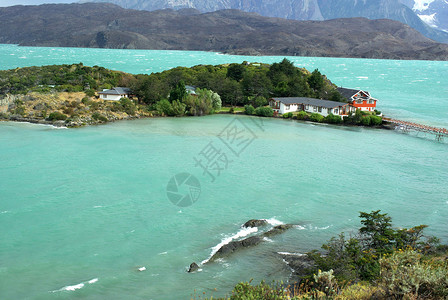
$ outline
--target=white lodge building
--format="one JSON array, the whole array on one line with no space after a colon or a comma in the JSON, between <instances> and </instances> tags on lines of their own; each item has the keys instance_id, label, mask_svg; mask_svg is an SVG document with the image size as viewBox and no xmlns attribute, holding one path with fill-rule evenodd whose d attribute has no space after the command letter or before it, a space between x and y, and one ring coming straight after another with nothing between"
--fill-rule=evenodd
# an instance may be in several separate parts
<instances>
[{"instance_id":1,"label":"white lodge building","mask_svg":"<svg viewBox=\"0 0 448 300\"><path fill-rule=\"evenodd\" d=\"M273 110L281 114L289 113L290 112L303 111L311 113L317 113L325 117L330 114L337 115L343 117L347 116L351 112L356 111L356 108L352 107L349 103L339 102L317 99L312 98L296 97L290 97L288 98L271 98L269 102L270 105Z\"/></svg>"},{"instance_id":2,"label":"white lodge building","mask_svg":"<svg viewBox=\"0 0 448 300\"><path fill-rule=\"evenodd\" d=\"M117 87L115 87L111 89L106 89L100 92L98 92L100 99L105 100L115 101L119 101L122 98L129 98L131 91L129 88Z\"/></svg>"}]
</instances>

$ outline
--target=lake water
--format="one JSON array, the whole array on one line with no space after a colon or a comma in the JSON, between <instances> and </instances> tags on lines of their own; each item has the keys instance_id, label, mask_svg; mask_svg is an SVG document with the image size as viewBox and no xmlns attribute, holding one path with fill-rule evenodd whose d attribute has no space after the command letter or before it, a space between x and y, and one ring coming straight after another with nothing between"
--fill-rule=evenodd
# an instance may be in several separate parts
<instances>
[{"instance_id":1,"label":"lake water","mask_svg":"<svg viewBox=\"0 0 448 300\"><path fill-rule=\"evenodd\" d=\"M396 226L430 225L428 231L448 243L448 144L437 142L430 136L417 136L375 129L345 128L284 120L216 115L199 118L159 118L120 122L99 126L74 129L57 129L48 126L0 122L0 299L189 299L192 293L222 296L240 281L287 280L290 273L276 252L303 252L318 247L328 239L342 231L349 232L359 226L358 211L383 210L391 215ZM370 60L290 57L295 64L310 69L318 68L338 85L369 90L379 101L379 109L390 116L448 128L448 62ZM25 66L81 62L134 73L148 73L173 67L247 61L270 62L280 61L283 57L241 57L202 52L119 50L21 47L0 44L0 68L5 69ZM254 233L239 227L251 218L269 218L271 224L292 223L298 225L284 234L276 236L254 248L240 252L220 261L203 265L201 273L187 274L186 267L194 261L199 263L209 258L217 246L230 238ZM167 197L167 185L173 175L187 172L197 178L201 186L199 200L191 206L182 208L172 204ZM211 148L219 152L220 168L211 168L207 174L196 161L204 163ZM244 136L237 144L231 137L231 128L244 129Z\"/></svg>"}]
</instances>

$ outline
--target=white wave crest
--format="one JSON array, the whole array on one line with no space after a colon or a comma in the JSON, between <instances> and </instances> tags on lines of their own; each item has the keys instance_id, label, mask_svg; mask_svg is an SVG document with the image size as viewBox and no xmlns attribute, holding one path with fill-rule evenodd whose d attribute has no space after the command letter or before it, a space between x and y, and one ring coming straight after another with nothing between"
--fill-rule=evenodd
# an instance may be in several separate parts
<instances>
[{"instance_id":1,"label":"white wave crest","mask_svg":"<svg viewBox=\"0 0 448 300\"><path fill-rule=\"evenodd\" d=\"M283 255L298 256L303 256L306 254L298 253L282 252L277 252L278 254Z\"/></svg>"},{"instance_id":2,"label":"white wave crest","mask_svg":"<svg viewBox=\"0 0 448 300\"><path fill-rule=\"evenodd\" d=\"M266 220L269 224L273 226L283 225L286 224L274 218L269 218L271 219L266 219Z\"/></svg>"},{"instance_id":3,"label":"white wave crest","mask_svg":"<svg viewBox=\"0 0 448 300\"><path fill-rule=\"evenodd\" d=\"M272 242L274 241L268 238L269 237L264 237L263 240L268 242Z\"/></svg>"},{"instance_id":4,"label":"white wave crest","mask_svg":"<svg viewBox=\"0 0 448 300\"><path fill-rule=\"evenodd\" d=\"M92 284L98 282L99 279L97 278L95 278L90 280L74 285L69 285L62 288L61 289L52 291L54 294L54 292L71 291L75 291L83 288L88 282L88 284Z\"/></svg>"},{"instance_id":5,"label":"white wave crest","mask_svg":"<svg viewBox=\"0 0 448 300\"><path fill-rule=\"evenodd\" d=\"M200 263L200 265L202 265L208 262L216 253L221 247L231 242L235 239L237 239L245 237L249 235L258 231L258 228L254 227L249 227L251 228L242 228L235 234L229 237L222 239L220 243L214 247L213 246L212 251L209 257L205 260Z\"/></svg>"}]
</instances>

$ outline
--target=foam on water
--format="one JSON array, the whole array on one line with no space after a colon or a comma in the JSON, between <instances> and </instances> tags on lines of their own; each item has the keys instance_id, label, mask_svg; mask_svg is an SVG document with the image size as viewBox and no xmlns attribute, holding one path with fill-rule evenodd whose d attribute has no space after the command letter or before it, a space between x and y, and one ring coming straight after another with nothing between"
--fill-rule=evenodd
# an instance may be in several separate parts
<instances>
[{"instance_id":1,"label":"foam on water","mask_svg":"<svg viewBox=\"0 0 448 300\"><path fill-rule=\"evenodd\" d=\"M282 252L277 252L278 254L283 255L299 256L303 256L307 254L298 253Z\"/></svg>"},{"instance_id":2,"label":"foam on water","mask_svg":"<svg viewBox=\"0 0 448 300\"><path fill-rule=\"evenodd\" d=\"M62 288L58 290L52 291L53 292L71 291L75 291L83 288L87 284L93 284L97 282L98 282L99 279L98 278L94 278L94 279L89 280L85 282L80 283L75 285L69 285Z\"/></svg>"},{"instance_id":3,"label":"foam on water","mask_svg":"<svg viewBox=\"0 0 448 300\"><path fill-rule=\"evenodd\" d=\"M251 228L242 228L235 234L231 236L223 238L220 243L213 247L210 256L205 260L200 263L200 265L202 265L208 262L217 252L223 246L228 244L234 240L242 238L254 233L258 232L258 228L254 227L249 227Z\"/></svg>"},{"instance_id":4,"label":"foam on water","mask_svg":"<svg viewBox=\"0 0 448 300\"><path fill-rule=\"evenodd\" d=\"M273 226L283 225L286 224L278 220L274 217L273 218L267 219L266 220L269 224Z\"/></svg>"}]
</instances>

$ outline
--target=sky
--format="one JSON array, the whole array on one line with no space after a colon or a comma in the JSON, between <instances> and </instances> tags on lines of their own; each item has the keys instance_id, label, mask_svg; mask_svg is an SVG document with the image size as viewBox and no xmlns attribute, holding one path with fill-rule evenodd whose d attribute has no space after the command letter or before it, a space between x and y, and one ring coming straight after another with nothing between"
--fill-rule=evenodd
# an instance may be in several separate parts
<instances>
[{"instance_id":1,"label":"sky","mask_svg":"<svg viewBox=\"0 0 448 300\"><path fill-rule=\"evenodd\" d=\"M17 5L37 5L47 3L70 3L77 2L77 0L0 0L0 7L3 7Z\"/></svg>"}]
</instances>

